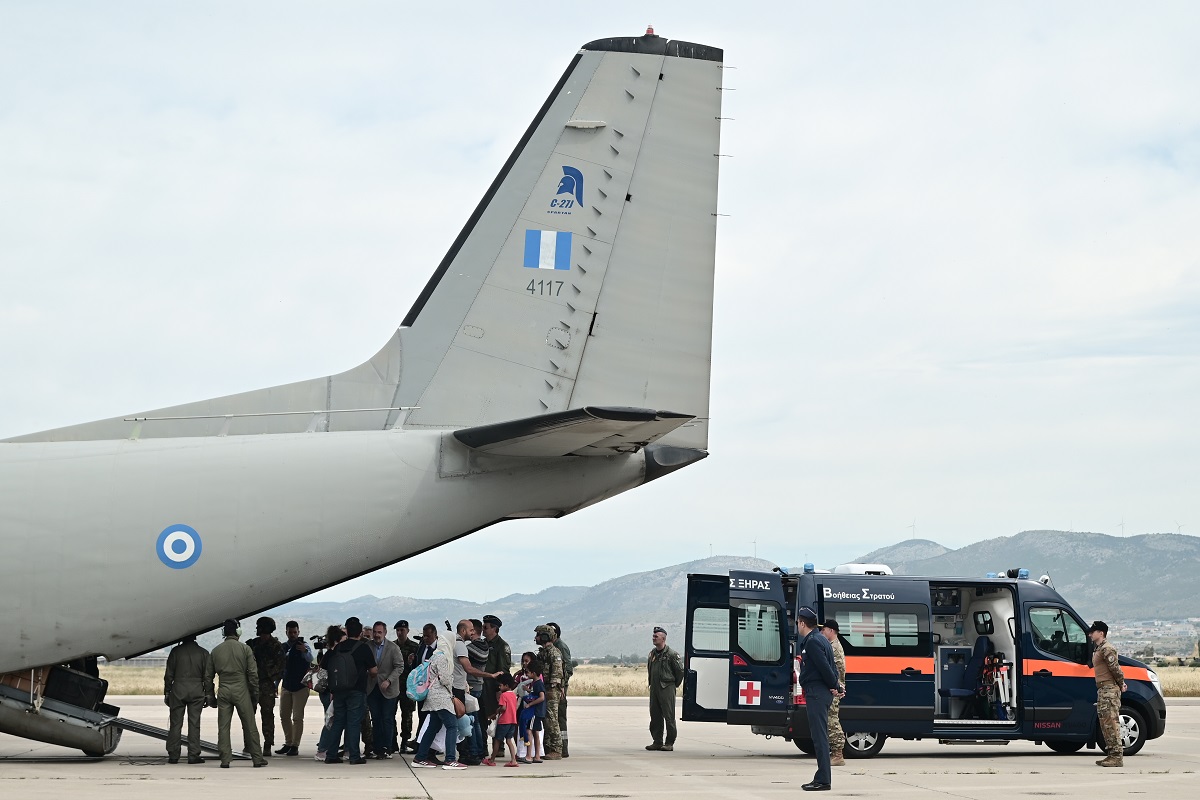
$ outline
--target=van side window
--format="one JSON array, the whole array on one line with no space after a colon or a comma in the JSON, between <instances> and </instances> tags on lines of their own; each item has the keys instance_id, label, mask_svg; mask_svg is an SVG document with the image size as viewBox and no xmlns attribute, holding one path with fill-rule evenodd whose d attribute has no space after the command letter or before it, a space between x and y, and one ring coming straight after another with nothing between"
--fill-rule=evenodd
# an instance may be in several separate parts
<instances>
[{"instance_id":1,"label":"van side window","mask_svg":"<svg viewBox=\"0 0 1200 800\"><path fill-rule=\"evenodd\" d=\"M839 625L841 641L847 654L868 655L929 655L932 653L928 609L918 605L898 604L879 609L866 610L861 607L826 603L824 609L825 617L836 619Z\"/></svg>"},{"instance_id":2,"label":"van side window","mask_svg":"<svg viewBox=\"0 0 1200 800\"><path fill-rule=\"evenodd\" d=\"M773 603L763 603L751 601L733 600L731 604L735 611L735 615L738 647L753 661L774 663L779 661L781 657L782 643L779 607Z\"/></svg>"},{"instance_id":3,"label":"van side window","mask_svg":"<svg viewBox=\"0 0 1200 800\"><path fill-rule=\"evenodd\" d=\"M1053 607L1035 607L1029 609L1029 619L1035 646L1044 653L1080 663L1088 663L1089 639L1087 634L1071 615L1061 608Z\"/></svg>"},{"instance_id":4,"label":"van side window","mask_svg":"<svg viewBox=\"0 0 1200 800\"><path fill-rule=\"evenodd\" d=\"M714 608L696 607L693 612L691 623L692 644L693 650L702 650L727 652L729 647L729 608Z\"/></svg>"}]
</instances>

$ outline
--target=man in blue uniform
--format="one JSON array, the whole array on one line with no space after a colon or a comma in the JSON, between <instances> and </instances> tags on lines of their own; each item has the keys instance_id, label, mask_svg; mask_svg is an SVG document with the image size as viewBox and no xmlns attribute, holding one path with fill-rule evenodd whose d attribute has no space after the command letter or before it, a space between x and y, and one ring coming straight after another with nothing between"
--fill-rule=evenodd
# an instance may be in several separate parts
<instances>
[{"instance_id":1,"label":"man in blue uniform","mask_svg":"<svg viewBox=\"0 0 1200 800\"><path fill-rule=\"evenodd\" d=\"M830 643L820 632L816 613L810 607L801 607L797 612L797 626L799 637L798 651L802 659L799 682L803 690L806 705L809 729L818 765L814 780L800 787L806 791L830 790L831 786L831 768L828 735L828 716L833 698L844 694L844 688L839 682Z\"/></svg>"}]
</instances>

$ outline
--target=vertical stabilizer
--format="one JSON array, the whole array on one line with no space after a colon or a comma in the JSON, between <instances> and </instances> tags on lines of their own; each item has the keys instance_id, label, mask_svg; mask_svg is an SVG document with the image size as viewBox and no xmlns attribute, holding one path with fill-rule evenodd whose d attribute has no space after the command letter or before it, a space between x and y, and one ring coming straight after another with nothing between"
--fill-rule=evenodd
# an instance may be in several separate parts
<instances>
[{"instance_id":1,"label":"vertical stabilizer","mask_svg":"<svg viewBox=\"0 0 1200 800\"><path fill-rule=\"evenodd\" d=\"M578 54L405 321L400 404L421 406L407 419L407 426L474 426L591 405L651 407L697 416L696 421L668 435L665 443L703 449L707 443L722 51L650 36L592 41Z\"/></svg>"}]
</instances>

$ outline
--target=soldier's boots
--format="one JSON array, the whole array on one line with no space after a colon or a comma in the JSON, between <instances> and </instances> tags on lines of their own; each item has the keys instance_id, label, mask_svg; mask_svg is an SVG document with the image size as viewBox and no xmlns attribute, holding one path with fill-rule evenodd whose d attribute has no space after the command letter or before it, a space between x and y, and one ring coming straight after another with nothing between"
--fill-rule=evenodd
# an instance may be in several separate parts
<instances>
[{"instance_id":1,"label":"soldier's boots","mask_svg":"<svg viewBox=\"0 0 1200 800\"><path fill-rule=\"evenodd\" d=\"M1110 755L1105 758L1097 761L1097 765L1104 767L1123 767L1123 756Z\"/></svg>"},{"instance_id":2,"label":"soldier's boots","mask_svg":"<svg viewBox=\"0 0 1200 800\"><path fill-rule=\"evenodd\" d=\"M656 742L646 746L645 749L649 751L658 751L663 749L663 744Z\"/></svg>"},{"instance_id":3,"label":"soldier's boots","mask_svg":"<svg viewBox=\"0 0 1200 800\"><path fill-rule=\"evenodd\" d=\"M561 752L562 758L569 758L568 745L568 741L564 738L562 741L562 748Z\"/></svg>"},{"instance_id":4,"label":"soldier's boots","mask_svg":"<svg viewBox=\"0 0 1200 800\"><path fill-rule=\"evenodd\" d=\"M543 756L543 760L558 760L563 757L561 753L555 752L546 752Z\"/></svg>"},{"instance_id":5,"label":"soldier's boots","mask_svg":"<svg viewBox=\"0 0 1200 800\"><path fill-rule=\"evenodd\" d=\"M831 766L845 766L845 762L842 750L833 750L830 754L830 762Z\"/></svg>"},{"instance_id":6,"label":"soldier's boots","mask_svg":"<svg viewBox=\"0 0 1200 800\"><path fill-rule=\"evenodd\" d=\"M666 743L659 749L662 751L668 752L673 751L673 744Z\"/></svg>"}]
</instances>

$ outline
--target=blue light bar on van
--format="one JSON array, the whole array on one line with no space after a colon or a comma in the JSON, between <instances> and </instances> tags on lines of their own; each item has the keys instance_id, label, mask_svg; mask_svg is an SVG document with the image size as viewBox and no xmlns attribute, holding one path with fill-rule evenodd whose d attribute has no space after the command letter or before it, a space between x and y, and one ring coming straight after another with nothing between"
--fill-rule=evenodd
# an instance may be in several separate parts
<instances>
[{"instance_id":1,"label":"blue light bar on van","mask_svg":"<svg viewBox=\"0 0 1200 800\"><path fill-rule=\"evenodd\" d=\"M1028 569L1023 568L1018 570L1018 579L1029 579L1030 574Z\"/></svg>"},{"instance_id":2,"label":"blue light bar on van","mask_svg":"<svg viewBox=\"0 0 1200 800\"><path fill-rule=\"evenodd\" d=\"M805 563L803 566L803 572L806 574L811 574L815 573L815 565L812 563Z\"/></svg>"},{"instance_id":3,"label":"blue light bar on van","mask_svg":"<svg viewBox=\"0 0 1200 800\"><path fill-rule=\"evenodd\" d=\"M986 573L985 578L997 578L998 574L995 572L990 572Z\"/></svg>"}]
</instances>

